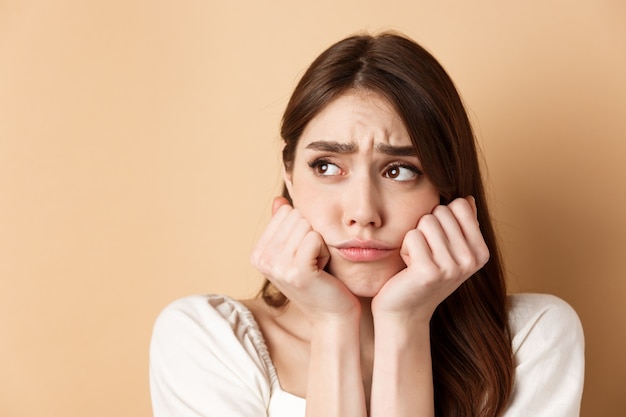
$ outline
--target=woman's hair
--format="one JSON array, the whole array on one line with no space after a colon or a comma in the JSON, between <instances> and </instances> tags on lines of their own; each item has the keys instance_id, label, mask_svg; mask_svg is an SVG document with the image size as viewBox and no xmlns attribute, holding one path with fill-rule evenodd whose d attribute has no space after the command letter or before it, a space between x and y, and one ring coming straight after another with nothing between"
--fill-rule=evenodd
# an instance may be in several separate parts
<instances>
[{"instance_id":1,"label":"woman's hair","mask_svg":"<svg viewBox=\"0 0 626 417\"><path fill-rule=\"evenodd\" d=\"M298 141L308 123L328 104L345 93L356 90L372 92L387 100L397 112L405 126L426 174L439 191L441 204L446 204L458 197L475 196L479 223L491 256L487 264L464 283L437 307L431 321L431 345L433 365L436 416L492 417L499 415L507 403L511 391L513 376L511 342L507 318L506 291L501 260L487 207L473 132L462 102L451 79L431 54L411 40L397 34L384 33L377 36L362 35L349 37L335 44L321 54L310 66L296 87L283 115L281 133L284 142L283 161L287 171L292 170ZM287 300L266 280L260 294L267 304L275 307L284 306ZM282 195L291 200L285 187Z\"/></svg>"}]
</instances>

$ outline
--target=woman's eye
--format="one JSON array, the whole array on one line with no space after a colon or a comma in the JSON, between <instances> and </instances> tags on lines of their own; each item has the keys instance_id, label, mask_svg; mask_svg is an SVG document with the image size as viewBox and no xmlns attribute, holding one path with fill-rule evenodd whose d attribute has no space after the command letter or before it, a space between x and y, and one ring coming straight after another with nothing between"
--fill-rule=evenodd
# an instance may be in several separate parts
<instances>
[{"instance_id":1,"label":"woman's eye","mask_svg":"<svg viewBox=\"0 0 626 417\"><path fill-rule=\"evenodd\" d=\"M384 177L398 181L410 181L415 179L422 173L414 167L396 165L388 168L384 173Z\"/></svg>"},{"instance_id":2,"label":"woman's eye","mask_svg":"<svg viewBox=\"0 0 626 417\"><path fill-rule=\"evenodd\" d=\"M332 176L339 175L341 172L340 168L336 165L326 161L318 161L311 164L311 165L316 175L325 176Z\"/></svg>"}]
</instances>

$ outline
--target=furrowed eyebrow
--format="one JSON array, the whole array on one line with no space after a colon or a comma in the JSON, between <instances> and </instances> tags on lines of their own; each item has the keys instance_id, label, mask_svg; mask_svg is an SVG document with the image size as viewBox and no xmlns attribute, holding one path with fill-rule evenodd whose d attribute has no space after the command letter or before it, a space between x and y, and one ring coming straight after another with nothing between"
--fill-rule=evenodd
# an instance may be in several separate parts
<instances>
[{"instance_id":1,"label":"furrowed eyebrow","mask_svg":"<svg viewBox=\"0 0 626 417\"><path fill-rule=\"evenodd\" d=\"M376 146L376 151L385 154L392 156L417 156L416 149L412 146L401 146L401 147L389 145L390 144L381 143Z\"/></svg>"},{"instance_id":2,"label":"furrowed eyebrow","mask_svg":"<svg viewBox=\"0 0 626 417\"><path fill-rule=\"evenodd\" d=\"M353 143L342 143L334 141L316 141L309 143L306 147L306 149L341 154L349 154L358 152L358 146ZM381 143L376 145L375 151L377 152L392 156L418 156L413 146L393 146L385 143Z\"/></svg>"},{"instance_id":3,"label":"furrowed eyebrow","mask_svg":"<svg viewBox=\"0 0 626 417\"><path fill-rule=\"evenodd\" d=\"M333 141L315 141L310 143L306 147L306 149L335 153L342 154L356 153L358 150L358 146L352 143L341 143Z\"/></svg>"}]
</instances>

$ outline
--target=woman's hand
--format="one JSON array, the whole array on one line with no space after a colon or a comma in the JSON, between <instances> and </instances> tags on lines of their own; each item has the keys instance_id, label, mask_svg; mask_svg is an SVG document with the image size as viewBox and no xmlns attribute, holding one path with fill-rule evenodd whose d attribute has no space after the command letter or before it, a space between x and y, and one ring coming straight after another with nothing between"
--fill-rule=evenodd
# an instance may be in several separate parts
<instances>
[{"instance_id":1,"label":"woman's hand","mask_svg":"<svg viewBox=\"0 0 626 417\"><path fill-rule=\"evenodd\" d=\"M313 321L341 318L354 318L356 314L360 314L360 305L357 298L338 280L323 270L330 258L328 249L320 234L314 231L308 221L282 197L276 197L272 207L273 217L257 244L251 256L251 263L282 292L290 301L296 305Z\"/></svg>"},{"instance_id":2,"label":"woman's hand","mask_svg":"<svg viewBox=\"0 0 626 417\"><path fill-rule=\"evenodd\" d=\"M477 221L475 201L473 197L456 199L447 206L437 206L432 213L424 216L419 220L417 227L406 234L401 249L401 256L407 267L390 279L373 299L372 310L375 315L384 314L429 321L437 306L453 292L467 279L487 263L489 256L489 251L485 243Z\"/></svg>"}]
</instances>

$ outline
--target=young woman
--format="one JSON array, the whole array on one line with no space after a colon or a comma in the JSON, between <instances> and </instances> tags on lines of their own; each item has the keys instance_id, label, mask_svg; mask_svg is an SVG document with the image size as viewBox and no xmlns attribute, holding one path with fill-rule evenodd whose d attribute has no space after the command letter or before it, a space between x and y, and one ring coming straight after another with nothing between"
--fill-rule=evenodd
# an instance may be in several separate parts
<instances>
[{"instance_id":1,"label":"young woman","mask_svg":"<svg viewBox=\"0 0 626 417\"><path fill-rule=\"evenodd\" d=\"M151 389L155 416L328 417L401 416L550 416L578 416L583 382L583 334L576 313L559 298L545 295L506 295L501 263L487 208L472 129L456 89L443 68L427 51L403 36L387 33L377 36L351 36L330 47L314 61L297 86L284 113L282 127L285 194L275 199L272 218L253 252L252 263L267 279L258 299L238 301L222 295L195 296L176 301L164 310L156 322L151 348Z\"/></svg>"}]
</instances>

